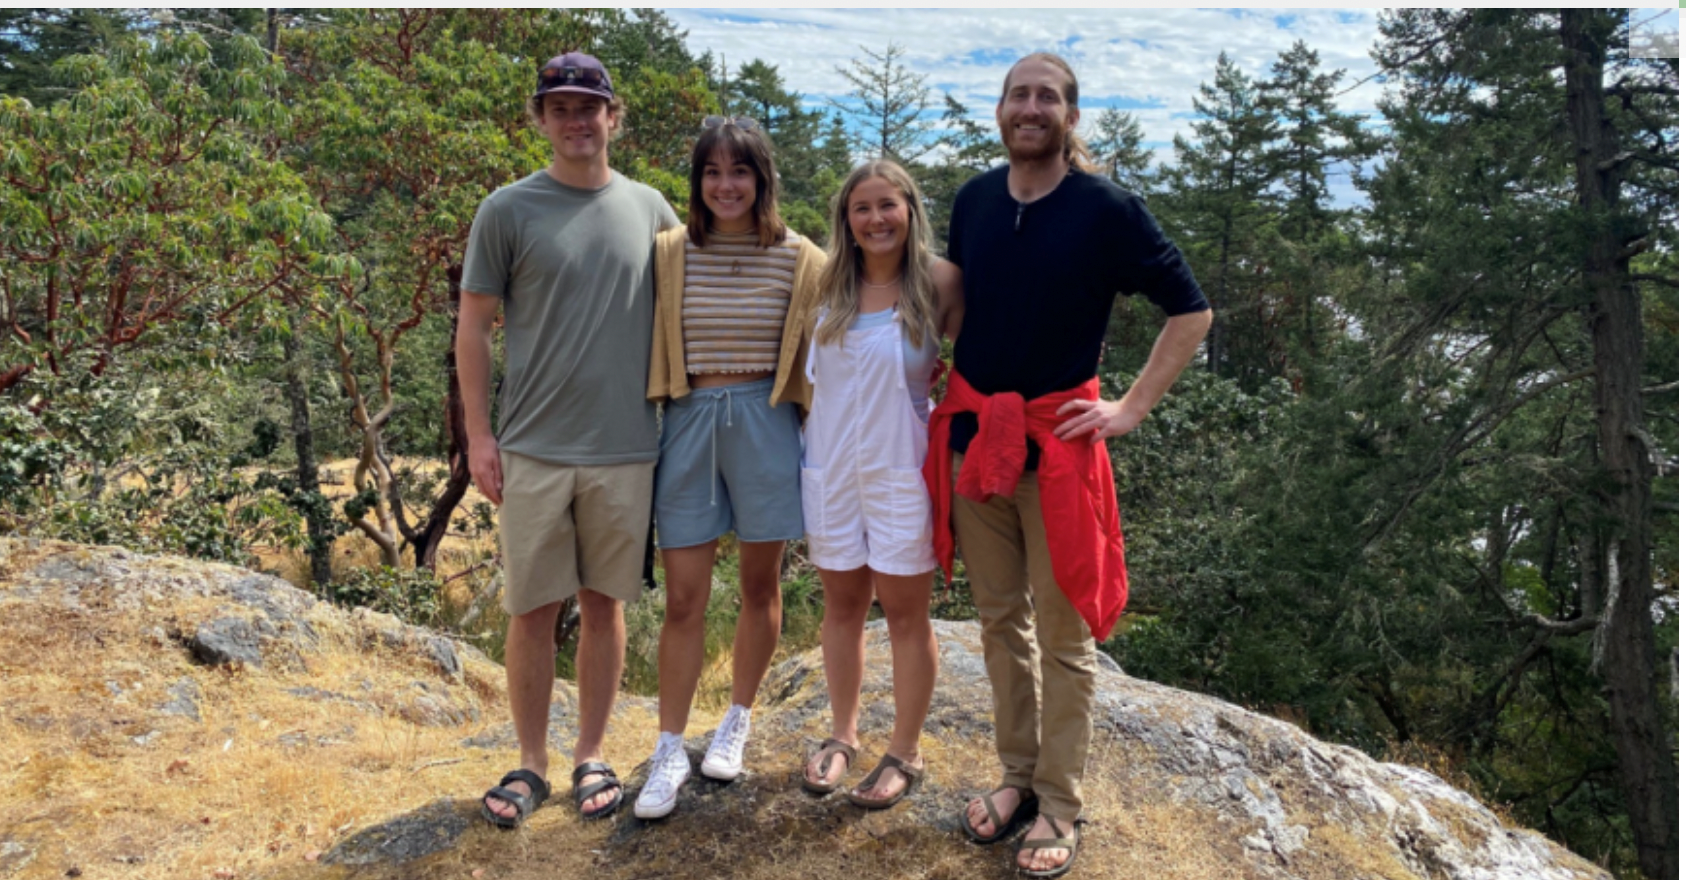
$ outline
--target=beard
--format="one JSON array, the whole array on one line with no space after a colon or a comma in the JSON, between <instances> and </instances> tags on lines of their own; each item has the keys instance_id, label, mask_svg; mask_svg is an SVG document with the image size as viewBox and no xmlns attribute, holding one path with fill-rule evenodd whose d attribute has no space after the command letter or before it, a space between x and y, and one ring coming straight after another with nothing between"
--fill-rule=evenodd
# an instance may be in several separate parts
<instances>
[{"instance_id":1,"label":"beard","mask_svg":"<svg viewBox=\"0 0 1686 880\"><path fill-rule=\"evenodd\" d=\"M1053 122L1048 125L1048 137L1035 144L1025 144L1017 143L1010 123L1002 128L1002 139L1010 162L1039 162L1063 157L1069 131L1067 127L1057 122Z\"/></svg>"}]
</instances>

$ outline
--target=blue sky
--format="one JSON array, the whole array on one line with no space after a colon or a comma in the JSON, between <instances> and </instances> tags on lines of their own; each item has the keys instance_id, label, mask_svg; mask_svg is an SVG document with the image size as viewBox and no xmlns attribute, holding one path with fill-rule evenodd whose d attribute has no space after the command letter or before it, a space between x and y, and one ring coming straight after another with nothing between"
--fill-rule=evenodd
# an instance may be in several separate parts
<instances>
[{"instance_id":1,"label":"blue sky","mask_svg":"<svg viewBox=\"0 0 1686 880\"><path fill-rule=\"evenodd\" d=\"M1278 54L1302 39L1319 54L1324 69L1344 69L1340 109L1380 119L1375 109L1384 92L1369 53L1377 38L1377 9L1234 8L1226 9L884 9L678 8L664 10L688 35L690 49L723 55L732 71L755 57L777 65L789 88L804 94L811 106L822 106L826 97L841 97L849 85L837 71L867 47L880 51L892 41L907 50L903 62L922 75L937 94L946 91L966 105L977 119L990 121L1001 80L1012 60L1035 50L1055 50L1073 64L1082 90L1080 107L1091 116L1105 106L1130 110L1141 120L1147 145L1168 161L1172 136L1187 131L1193 115L1191 101L1201 81L1210 81L1221 50L1253 78L1266 77ZM1350 203L1359 197L1344 179L1330 180L1337 202ZM1657 5L1654 11L1670 13L1652 26L1678 30L1678 7Z\"/></svg>"},{"instance_id":2,"label":"blue sky","mask_svg":"<svg viewBox=\"0 0 1686 880\"><path fill-rule=\"evenodd\" d=\"M1011 61L1031 51L1053 50L1070 60L1078 74L1085 112L1107 107L1130 109L1141 119L1150 145L1168 149L1172 135L1187 128L1192 98L1200 81L1210 81L1219 51L1225 51L1250 75L1264 77L1279 53L1301 38L1318 51L1325 68L1345 68L1352 90L1339 99L1344 110L1371 113L1382 92L1379 84L1358 82L1376 71L1367 54L1377 34L1373 9L1034 10L930 9L848 10L758 8L754 9L668 9L668 14L688 33L691 50L722 54L732 69L756 57L777 65L788 85L816 105L848 88L837 68L860 56L862 45L880 51L892 41L908 50L903 61L939 92L950 92L982 119L988 120L1004 74Z\"/></svg>"}]
</instances>

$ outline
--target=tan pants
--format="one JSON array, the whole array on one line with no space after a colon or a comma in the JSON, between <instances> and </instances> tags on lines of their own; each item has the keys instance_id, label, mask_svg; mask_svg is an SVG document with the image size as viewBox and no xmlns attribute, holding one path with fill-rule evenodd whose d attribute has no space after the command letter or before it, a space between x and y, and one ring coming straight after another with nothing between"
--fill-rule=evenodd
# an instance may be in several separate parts
<instances>
[{"instance_id":1,"label":"tan pants","mask_svg":"<svg viewBox=\"0 0 1686 880\"><path fill-rule=\"evenodd\" d=\"M1023 475L1012 498L997 496L984 505L953 495L953 526L982 624L983 653L993 692L998 755L1003 767L1002 784L1033 788L1040 801L1040 811L1066 824L1076 820L1082 808L1082 784L1091 737L1096 665L1094 640L1086 623L1057 586L1053 574L1035 472ZM963 457L954 455L956 484Z\"/></svg>"}]
</instances>

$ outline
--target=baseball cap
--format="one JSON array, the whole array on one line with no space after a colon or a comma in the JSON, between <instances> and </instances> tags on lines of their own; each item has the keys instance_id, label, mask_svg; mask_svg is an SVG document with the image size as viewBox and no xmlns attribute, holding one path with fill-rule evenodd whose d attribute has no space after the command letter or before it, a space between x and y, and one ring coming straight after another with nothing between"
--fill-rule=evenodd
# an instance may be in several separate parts
<instances>
[{"instance_id":1,"label":"baseball cap","mask_svg":"<svg viewBox=\"0 0 1686 880\"><path fill-rule=\"evenodd\" d=\"M553 58L540 68L537 87L534 98L555 92L574 92L595 95L610 101L614 96L613 87L608 73L600 61L591 55L578 52L570 52Z\"/></svg>"}]
</instances>

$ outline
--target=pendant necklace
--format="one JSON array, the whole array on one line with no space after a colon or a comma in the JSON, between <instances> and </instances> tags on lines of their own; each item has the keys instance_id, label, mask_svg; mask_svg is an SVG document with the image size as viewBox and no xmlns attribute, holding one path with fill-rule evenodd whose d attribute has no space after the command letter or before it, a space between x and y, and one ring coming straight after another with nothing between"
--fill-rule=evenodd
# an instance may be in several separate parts
<instances>
[{"instance_id":1,"label":"pendant necklace","mask_svg":"<svg viewBox=\"0 0 1686 880\"><path fill-rule=\"evenodd\" d=\"M861 287L873 289L880 289L887 288L899 282L903 279L903 274L899 274L886 282L876 283L868 281L863 277L858 281Z\"/></svg>"}]
</instances>

